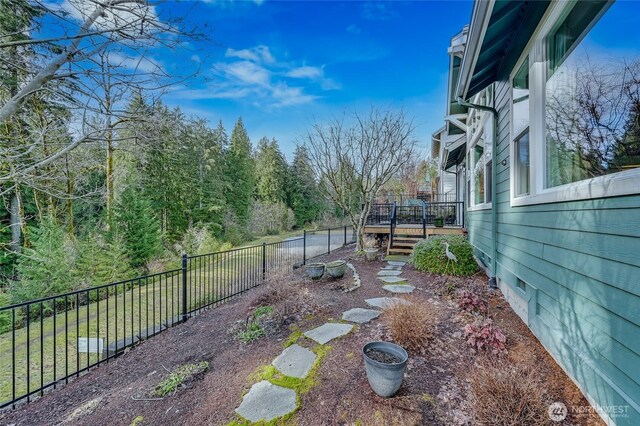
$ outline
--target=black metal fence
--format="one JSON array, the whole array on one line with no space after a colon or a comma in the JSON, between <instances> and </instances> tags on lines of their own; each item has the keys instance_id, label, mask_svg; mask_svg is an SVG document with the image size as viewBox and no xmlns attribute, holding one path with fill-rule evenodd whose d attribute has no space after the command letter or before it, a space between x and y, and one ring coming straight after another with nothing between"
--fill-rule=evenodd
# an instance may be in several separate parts
<instances>
[{"instance_id":1,"label":"black metal fence","mask_svg":"<svg viewBox=\"0 0 640 426\"><path fill-rule=\"evenodd\" d=\"M0 325L4 322L6 330L0 336L0 408L12 406L21 401L28 401L110 360L125 350L200 312L260 285L269 273L280 270L286 270L351 243L355 242L355 234L350 226L314 231L305 231L302 236L277 242L194 256L183 255L180 268L159 273L8 306L0 308Z\"/></svg>"}]
</instances>

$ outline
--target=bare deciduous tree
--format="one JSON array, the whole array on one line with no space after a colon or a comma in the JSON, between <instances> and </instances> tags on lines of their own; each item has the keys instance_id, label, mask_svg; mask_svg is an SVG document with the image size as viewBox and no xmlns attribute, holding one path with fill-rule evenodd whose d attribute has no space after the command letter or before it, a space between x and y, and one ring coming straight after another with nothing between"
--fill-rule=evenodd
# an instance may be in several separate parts
<instances>
[{"instance_id":1,"label":"bare deciduous tree","mask_svg":"<svg viewBox=\"0 0 640 426\"><path fill-rule=\"evenodd\" d=\"M356 251L363 247L363 232L374 198L383 185L387 183L414 155L416 144L413 134L414 127L403 111L396 112L388 110L384 111L372 107L368 114L353 113L353 123L346 124L347 117L334 118L325 124L315 123L305 138L311 163L317 178L326 196L345 211L356 231L357 237Z\"/></svg>"}]
</instances>

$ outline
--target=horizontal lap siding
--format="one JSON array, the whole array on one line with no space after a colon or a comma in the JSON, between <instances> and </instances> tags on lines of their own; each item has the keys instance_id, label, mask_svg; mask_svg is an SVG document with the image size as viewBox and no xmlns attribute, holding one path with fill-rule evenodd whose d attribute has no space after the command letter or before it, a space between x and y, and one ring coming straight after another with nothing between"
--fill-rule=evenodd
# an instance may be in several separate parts
<instances>
[{"instance_id":1,"label":"horizontal lap siding","mask_svg":"<svg viewBox=\"0 0 640 426\"><path fill-rule=\"evenodd\" d=\"M517 277L527 283L527 299L534 300L529 306L529 325L541 342L595 403L601 406L623 405L629 407L626 417L613 417L617 424L640 424L640 196L631 196L519 207L510 207L509 88L507 82L497 83L496 97L499 114L498 122L495 206L498 212L497 245L498 278L515 288ZM477 250L491 256L491 210L468 212L469 239Z\"/></svg>"}]
</instances>

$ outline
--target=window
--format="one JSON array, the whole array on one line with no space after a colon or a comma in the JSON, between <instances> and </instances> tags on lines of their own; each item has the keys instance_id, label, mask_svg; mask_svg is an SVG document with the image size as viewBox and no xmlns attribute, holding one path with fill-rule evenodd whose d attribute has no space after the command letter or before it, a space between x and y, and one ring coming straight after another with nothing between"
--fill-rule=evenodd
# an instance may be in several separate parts
<instances>
[{"instance_id":1,"label":"window","mask_svg":"<svg viewBox=\"0 0 640 426\"><path fill-rule=\"evenodd\" d=\"M511 157L512 205L532 204L640 193L640 35L627 29L638 27L638 5L634 2L591 1L553 3L530 43L525 55L518 62L511 77L512 90Z\"/></svg>"},{"instance_id":2,"label":"window","mask_svg":"<svg viewBox=\"0 0 640 426\"><path fill-rule=\"evenodd\" d=\"M513 134L515 135L514 142L515 171L514 175L515 181L515 196L529 195L530 180L529 151L529 61L527 56L512 80L513 114Z\"/></svg>"},{"instance_id":3,"label":"window","mask_svg":"<svg viewBox=\"0 0 640 426\"><path fill-rule=\"evenodd\" d=\"M492 201L491 182L492 176L492 134L493 126L491 114L482 112L473 112L472 123L471 141L468 155L470 166L468 175L470 191L471 206L475 206L479 208L489 208Z\"/></svg>"}]
</instances>

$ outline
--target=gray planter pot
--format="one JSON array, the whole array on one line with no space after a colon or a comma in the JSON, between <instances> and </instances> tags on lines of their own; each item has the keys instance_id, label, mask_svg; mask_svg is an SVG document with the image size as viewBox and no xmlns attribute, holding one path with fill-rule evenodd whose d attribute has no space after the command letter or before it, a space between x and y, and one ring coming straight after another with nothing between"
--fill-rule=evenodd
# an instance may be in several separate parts
<instances>
[{"instance_id":1,"label":"gray planter pot","mask_svg":"<svg viewBox=\"0 0 640 426\"><path fill-rule=\"evenodd\" d=\"M346 268L346 262L342 260L338 260L331 262L327 263L325 269L326 272L330 277L335 279L340 278L344 275Z\"/></svg>"},{"instance_id":2,"label":"gray planter pot","mask_svg":"<svg viewBox=\"0 0 640 426\"><path fill-rule=\"evenodd\" d=\"M325 271L325 264L323 263L312 263L304 265L304 268L307 274L310 278L315 280L320 279L323 275Z\"/></svg>"},{"instance_id":3,"label":"gray planter pot","mask_svg":"<svg viewBox=\"0 0 640 426\"><path fill-rule=\"evenodd\" d=\"M379 250L376 248L365 248L364 251L365 257L367 261L373 261L377 259L378 253Z\"/></svg>"},{"instance_id":4,"label":"gray planter pot","mask_svg":"<svg viewBox=\"0 0 640 426\"><path fill-rule=\"evenodd\" d=\"M408 355L406 351L401 346L388 342L370 342L365 345L362 350L367 378L372 390L378 395L385 398L395 395L400 388L404 377ZM376 349L393 355L402 360L400 363L389 364L380 362L369 358L366 354L367 349Z\"/></svg>"}]
</instances>

